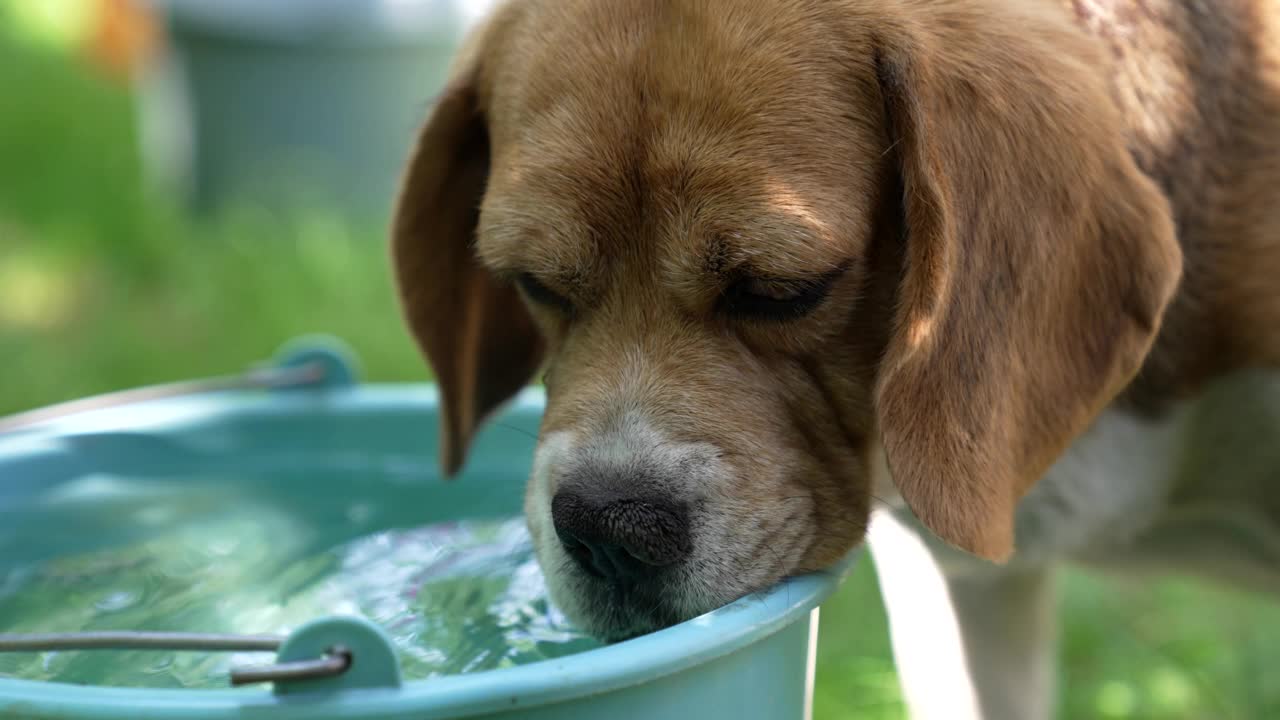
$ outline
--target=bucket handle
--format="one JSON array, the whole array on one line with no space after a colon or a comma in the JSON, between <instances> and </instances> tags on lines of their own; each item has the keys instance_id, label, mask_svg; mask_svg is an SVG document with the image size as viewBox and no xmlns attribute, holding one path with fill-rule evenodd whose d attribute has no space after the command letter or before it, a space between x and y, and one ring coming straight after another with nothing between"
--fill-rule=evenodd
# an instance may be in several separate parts
<instances>
[{"instance_id":1,"label":"bucket handle","mask_svg":"<svg viewBox=\"0 0 1280 720\"><path fill-rule=\"evenodd\" d=\"M361 617L327 617L306 623L287 637L272 635L248 635L129 631L32 634L0 634L0 652L37 652L107 650L136 650L277 652L276 662L268 665L233 668L229 674L232 686L272 682L276 694L319 690L398 687L401 683L400 666L391 642L382 629Z\"/></svg>"},{"instance_id":2,"label":"bucket handle","mask_svg":"<svg viewBox=\"0 0 1280 720\"><path fill-rule=\"evenodd\" d=\"M0 433L15 431L29 426L62 418L73 414L165 398L212 392L261 389L280 390L347 387L356 382L356 365L353 354L340 341L323 336L306 336L287 343L278 354L271 367L253 369L240 374L142 387L75 400L0 418Z\"/></svg>"},{"instance_id":3,"label":"bucket handle","mask_svg":"<svg viewBox=\"0 0 1280 720\"><path fill-rule=\"evenodd\" d=\"M245 635L131 631L107 631L99 632L22 634L0 634L0 652L43 652L109 650L148 650L230 652L278 651L285 641L283 637L272 635ZM352 653L344 646L335 646L317 658L279 662L270 665L234 668L229 672L232 686L270 682L274 683L329 678L342 674L351 666Z\"/></svg>"}]
</instances>

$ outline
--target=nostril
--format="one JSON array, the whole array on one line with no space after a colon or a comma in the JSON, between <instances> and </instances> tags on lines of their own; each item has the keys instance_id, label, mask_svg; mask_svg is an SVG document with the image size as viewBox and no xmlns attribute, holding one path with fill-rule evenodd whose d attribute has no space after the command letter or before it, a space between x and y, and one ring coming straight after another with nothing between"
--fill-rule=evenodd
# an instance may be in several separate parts
<instances>
[{"instance_id":1,"label":"nostril","mask_svg":"<svg viewBox=\"0 0 1280 720\"><path fill-rule=\"evenodd\" d=\"M657 567L674 564L685 558L691 551L688 523L684 513L643 501L624 500L610 504L604 509L603 516L613 532L615 541L623 547L631 558L643 564Z\"/></svg>"},{"instance_id":2,"label":"nostril","mask_svg":"<svg viewBox=\"0 0 1280 720\"><path fill-rule=\"evenodd\" d=\"M635 556L626 548L619 545L609 544L600 545L597 560L599 565L607 567L606 576L616 580L620 579L635 580L641 579L652 571L653 567Z\"/></svg>"},{"instance_id":3,"label":"nostril","mask_svg":"<svg viewBox=\"0 0 1280 720\"><path fill-rule=\"evenodd\" d=\"M602 543L585 543L568 534L563 534L559 537L567 554L586 572L595 577L612 581L641 579L650 573L657 566L638 557L621 545Z\"/></svg>"},{"instance_id":4,"label":"nostril","mask_svg":"<svg viewBox=\"0 0 1280 720\"><path fill-rule=\"evenodd\" d=\"M558 532L558 536L565 551L581 568L596 577L605 578L609 576L608 572L609 568L600 566L597 556L598 552L589 545L579 540L570 533L564 532Z\"/></svg>"},{"instance_id":5,"label":"nostril","mask_svg":"<svg viewBox=\"0 0 1280 720\"><path fill-rule=\"evenodd\" d=\"M560 491L552 499L552 516L554 527L567 554L589 574L615 581L622 579L640 579L687 557L691 550L690 534L685 512L671 505L632 499L609 499L604 502L594 502L584 493Z\"/></svg>"}]
</instances>

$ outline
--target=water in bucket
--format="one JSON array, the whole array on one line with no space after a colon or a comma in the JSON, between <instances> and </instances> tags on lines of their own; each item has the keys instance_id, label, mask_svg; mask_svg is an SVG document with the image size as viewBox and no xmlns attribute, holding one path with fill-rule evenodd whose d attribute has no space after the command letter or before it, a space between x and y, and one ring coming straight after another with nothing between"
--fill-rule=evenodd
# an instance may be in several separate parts
<instances>
[{"instance_id":1,"label":"water in bucket","mask_svg":"<svg viewBox=\"0 0 1280 720\"><path fill-rule=\"evenodd\" d=\"M381 625L396 644L406 680L485 670L558 657L595 647L594 642L573 629L550 602L522 519L469 520L418 527L376 527L387 509L363 503L346 504L332 534L319 524L298 522L292 514L227 490L234 483L181 483L158 495L154 481L132 496L127 478L93 477L116 522L141 528L130 542L0 570L0 632L59 632L101 630L136 630L283 634L313 618L340 614L365 616ZM0 676L114 686L225 688L230 667L271 662L272 654L139 651L69 651L63 652L0 654ZM77 533L86 528L62 527L48 532ZM76 492L94 494L93 488L79 487Z\"/></svg>"}]
</instances>

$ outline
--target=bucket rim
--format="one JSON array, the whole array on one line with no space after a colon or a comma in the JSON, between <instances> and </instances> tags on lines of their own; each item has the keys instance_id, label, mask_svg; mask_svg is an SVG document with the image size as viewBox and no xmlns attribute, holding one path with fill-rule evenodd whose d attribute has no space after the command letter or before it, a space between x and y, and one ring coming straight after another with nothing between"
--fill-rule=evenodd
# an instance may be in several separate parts
<instances>
[{"instance_id":1,"label":"bucket rim","mask_svg":"<svg viewBox=\"0 0 1280 720\"><path fill-rule=\"evenodd\" d=\"M528 665L426 679L407 679L399 688L278 696L266 688L162 689L93 686L0 677L0 716L11 713L99 719L175 717L240 718L248 710L272 718L388 718L410 712L425 718L452 718L563 702L644 683L693 668L746 648L805 618L833 593L851 569L860 549L856 548L829 569L797 576L680 624L622 642ZM215 417L221 422L240 414L285 421L318 413L403 415L439 412L439 390L430 383L391 383L281 393L232 390L145 401L130 405L78 413L0 436L0 463L47 449L60 438L127 430L160 433ZM537 420L546 404L545 390L532 386L519 393L503 412L504 416ZM324 403L316 403L316 393L324 393Z\"/></svg>"}]
</instances>

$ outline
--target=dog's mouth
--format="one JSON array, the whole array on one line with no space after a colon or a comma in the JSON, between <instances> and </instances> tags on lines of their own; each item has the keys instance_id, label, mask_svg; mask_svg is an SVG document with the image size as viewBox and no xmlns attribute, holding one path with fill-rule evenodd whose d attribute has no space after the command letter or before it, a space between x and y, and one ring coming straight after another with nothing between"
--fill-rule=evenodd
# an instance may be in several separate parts
<instances>
[{"instance_id":1,"label":"dog's mouth","mask_svg":"<svg viewBox=\"0 0 1280 720\"><path fill-rule=\"evenodd\" d=\"M676 606L676 599L680 595L677 584L668 580L649 579L643 582L617 582L569 567L563 567L549 577L549 587L553 601L564 611L579 629L601 641L610 643L624 641L678 624L699 614Z\"/></svg>"},{"instance_id":2,"label":"dog's mouth","mask_svg":"<svg viewBox=\"0 0 1280 720\"><path fill-rule=\"evenodd\" d=\"M590 571L566 553L562 546L539 548L539 559L546 575L551 599L581 631L603 642L610 643L620 642L674 626L725 606L742 598L766 591L790 575L782 572L764 574L763 564L756 564L739 572L728 570L729 558L720 559L718 572L706 573L705 562L700 559L639 578L606 576ZM725 582L728 577L738 578L739 582Z\"/></svg>"},{"instance_id":3,"label":"dog's mouth","mask_svg":"<svg viewBox=\"0 0 1280 720\"><path fill-rule=\"evenodd\" d=\"M615 643L625 641L671 627L734 603L744 597L754 597L767 591L779 582L785 582L788 576L783 576L767 586L701 605L678 606L680 595L677 584L665 587L650 584L630 586L613 585L591 577L576 577L565 582L563 589L553 582L552 598L580 630L605 643Z\"/></svg>"}]
</instances>

